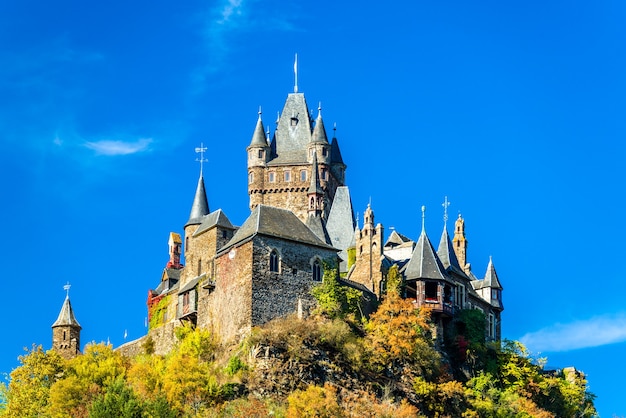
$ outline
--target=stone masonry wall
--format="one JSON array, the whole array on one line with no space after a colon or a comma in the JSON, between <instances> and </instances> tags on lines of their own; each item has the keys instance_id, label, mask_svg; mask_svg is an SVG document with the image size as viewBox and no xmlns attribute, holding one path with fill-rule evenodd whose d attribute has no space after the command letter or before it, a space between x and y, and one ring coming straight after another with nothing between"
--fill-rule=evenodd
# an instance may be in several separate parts
<instances>
[{"instance_id":1,"label":"stone masonry wall","mask_svg":"<svg viewBox=\"0 0 626 418\"><path fill-rule=\"evenodd\" d=\"M273 319L295 313L298 306L298 298L302 301L303 312L309 312L315 305L315 301L310 292L311 288L318 283L312 280L312 260L317 256L321 261L336 259L336 252L299 243L257 236L255 240L252 279L252 325L261 325ZM270 272L269 267L269 255L273 249L278 252L280 260L279 272Z\"/></svg>"}]
</instances>

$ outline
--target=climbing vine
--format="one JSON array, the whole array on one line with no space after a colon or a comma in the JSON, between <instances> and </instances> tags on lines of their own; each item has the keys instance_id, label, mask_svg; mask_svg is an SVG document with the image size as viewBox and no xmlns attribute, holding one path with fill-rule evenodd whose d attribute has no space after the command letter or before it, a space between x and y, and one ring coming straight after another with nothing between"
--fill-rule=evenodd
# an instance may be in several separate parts
<instances>
[{"instance_id":1,"label":"climbing vine","mask_svg":"<svg viewBox=\"0 0 626 418\"><path fill-rule=\"evenodd\" d=\"M157 303L152 304L149 308L149 331L163 325L164 321L164 317L169 305L170 300L170 296L166 295L161 298Z\"/></svg>"}]
</instances>

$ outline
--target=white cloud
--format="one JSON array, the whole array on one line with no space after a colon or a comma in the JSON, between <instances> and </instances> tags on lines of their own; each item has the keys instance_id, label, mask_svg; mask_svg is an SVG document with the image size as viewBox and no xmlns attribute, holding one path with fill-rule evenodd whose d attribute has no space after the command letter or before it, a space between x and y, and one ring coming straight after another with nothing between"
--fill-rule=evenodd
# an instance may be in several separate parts
<instances>
[{"instance_id":1,"label":"white cloud","mask_svg":"<svg viewBox=\"0 0 626 418\"><path fill-rule=\"evenodd\" d=\"M613 315L604 315L595 317L585 320L576 321L568 324L557 324L525 335L519 340L523 343L533 352L554 352L567 351L584 348L593 347L626 341L626 314L622 313Z\"/></svg>"},{"instance_id":2,"label":"white cloud","mask_svg":"<svg viewBox=\"0 0 626 418\"><path fill-rule=\"evenodd\" d=\"M243 7L243 0L228 0L224 6L220 8L221 19L216 22L221 25L232 22L232 18L237 16L241 16Z\"/></svg>"},{"instance_id":3,"label":"white cloud","mask_svg":"<svg viewBox=\"0 0 626 418\"><path fill-rule=\"evenodd\" d=\"M151 138L142 138L133 142L114 140L104 140L93 142L86 142L84 146L95 151L97 154L111 156L133 154L147 150L152 140Z\"/></svg>"}]
</instances>

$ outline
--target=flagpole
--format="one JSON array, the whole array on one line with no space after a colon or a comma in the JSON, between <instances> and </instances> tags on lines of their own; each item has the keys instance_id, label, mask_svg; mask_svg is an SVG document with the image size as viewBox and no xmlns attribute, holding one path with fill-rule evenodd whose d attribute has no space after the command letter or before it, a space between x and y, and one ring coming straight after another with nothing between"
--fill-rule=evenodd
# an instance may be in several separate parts
<instances>
[{"instance_id":1,"label":"flagpole","mask_svg":"<svg viewBox=\"0 0 626 418\"><path fill-rule=\"evenodd\" d=\"M294 92L296 93L298 92L298 88L297 67L297 52L295 55L294 69L295 79Z\"/></svg>"}]
</instances>

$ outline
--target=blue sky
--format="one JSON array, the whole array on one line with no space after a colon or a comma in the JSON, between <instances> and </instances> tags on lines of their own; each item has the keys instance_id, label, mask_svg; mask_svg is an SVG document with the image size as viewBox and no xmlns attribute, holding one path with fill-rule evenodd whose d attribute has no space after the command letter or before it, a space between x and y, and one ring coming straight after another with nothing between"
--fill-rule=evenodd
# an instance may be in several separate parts
<instances>
[{"instance_id":1,"label":"blue sky","mask_svg":"<svg viewBox=\"0 0 626 418\"><path fill-rule=\"evenodd\" d=\"M483 275L491 255L504 287L503 335L524 341L534 354L548 357L550 367L575 366L587 373L601 416L626 415L623 353L626 348L626 279L623 266L624 161L626 128L626 4L619 1L513 1L443 2L405 1L369 6L322 0L313 3L272 1L152 1L88 3L71 0L0 2L0 145L4 158L0 168L3 238L0 243L6 269L0 311L5 319L5 338L0 350L0 371L10 372L23 348L35 343L50 347L52 325L62 305L67 280L76 316L83 327L82 342L110 340L115 346L144 334L147 289L156 287L167 258L168 232L181 231L188 216L199 170L194 150L202 141L208 148L204 170L211 210L222 208L233 223L240 225L248 215L245 154L261 105L264 122L271 127L294 83L293 60L297 52L299 87L314 110L320 101L327 129L335 122L355 209L362 213L370 199L378 222L416 239L420 233L420 206L427 206L426 228L431 240L437 243L443 226L441 202L448 195L451 214L463 213L469 242L468 257L476 274Z\"/></svg>"}]
</instances>

